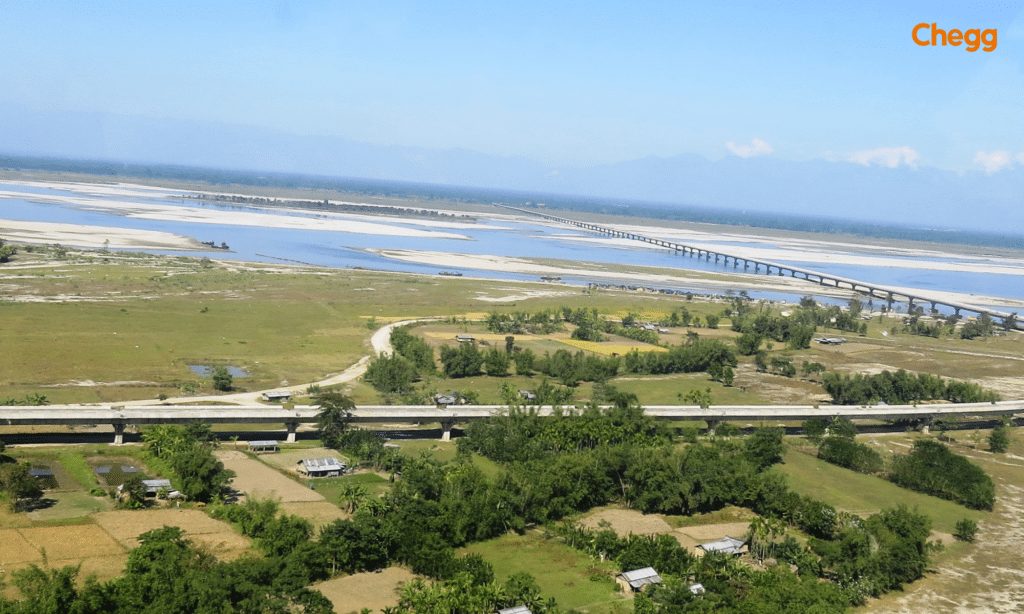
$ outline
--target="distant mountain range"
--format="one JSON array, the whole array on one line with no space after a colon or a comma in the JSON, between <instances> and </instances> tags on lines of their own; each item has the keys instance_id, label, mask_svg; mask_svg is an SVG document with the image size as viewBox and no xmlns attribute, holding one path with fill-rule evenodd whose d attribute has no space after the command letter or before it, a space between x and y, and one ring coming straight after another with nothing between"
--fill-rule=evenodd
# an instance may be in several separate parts
<instances>
[{"instance_id":1,"label":"distant mountain range","mask_svg":"<svg viewBox=\"0 0 1024 614\"><path fill-rule=\"evenodd\" d=\"M951 229L967 229L1024 234L1024 167L1019 166L990 175L974 171L961 174L932 168L869 166L849 162L787 161L768 156L749 158L730 156L714 162L693 153L666 158L653 157L584 168L553 168L531 158L500 156L462 149L443 150L361 143L338 138L290 135L244 126L129 117L109 114L41 111L0 103L0 154L42 156L363 178L604 197L705 207L822 216Z\"/></svg>"}]
</instances>

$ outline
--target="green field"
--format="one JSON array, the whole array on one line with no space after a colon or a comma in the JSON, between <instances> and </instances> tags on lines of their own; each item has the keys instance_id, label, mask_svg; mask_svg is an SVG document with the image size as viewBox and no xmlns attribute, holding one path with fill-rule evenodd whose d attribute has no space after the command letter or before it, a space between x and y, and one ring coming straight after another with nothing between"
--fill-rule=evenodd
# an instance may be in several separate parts
<instances>
[{"instance_id":1,"label":"green field","mask_svg":"<svg viewBox=\"0 0 1024 614\"><path fill-rule=\"evenodd\" d=\"M464 548L459 554L477 553L494 566L496 581L503 582L514 573L526 572L534 577L544 595L554 597L563 610L573 609L581 612L598 613L632 611L632 606L617 588L613 578L615 571L610 563L599 563L563 544L558 538L548 537L540 531L530 531L523 535L511 534Z\"/></svg>"},{"instance_id":2,"label":"green field","mask_svg":"<svg viewBox=\"0 0 1024 614\"><path fill-rule=\"evenodd\" d=\"M785 455L784 464L777 467L787 475L789 485L795 492L815 498L842 510L857 514L868 515L901 503L928 515L933 519L933 530L945 533L953 533L956 522L965 517L981 522L991 515L987 512L970 509L952 502L904 489L879 477L865 475L827 463L813 456L790 449Z\"/></svg>"}]
</instances>

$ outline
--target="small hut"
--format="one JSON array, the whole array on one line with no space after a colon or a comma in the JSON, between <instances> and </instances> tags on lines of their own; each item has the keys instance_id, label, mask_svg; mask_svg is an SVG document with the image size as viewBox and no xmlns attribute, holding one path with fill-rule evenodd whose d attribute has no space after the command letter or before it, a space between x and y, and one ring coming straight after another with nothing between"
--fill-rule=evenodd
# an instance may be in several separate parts
<instances>
[{"instance_id":1,"label":"small hut","mask_svg":"<svg viewBox=\"0 0 1024 614\"><path fill-rule=\"evenodd\" d=\"M623 589L624 592L641 592L645 590L646 586L654 584L659 584L663 581L659 574L651 567L647 567L625 572L616 577L616 580Z\"/></svg>"}]
</instances>

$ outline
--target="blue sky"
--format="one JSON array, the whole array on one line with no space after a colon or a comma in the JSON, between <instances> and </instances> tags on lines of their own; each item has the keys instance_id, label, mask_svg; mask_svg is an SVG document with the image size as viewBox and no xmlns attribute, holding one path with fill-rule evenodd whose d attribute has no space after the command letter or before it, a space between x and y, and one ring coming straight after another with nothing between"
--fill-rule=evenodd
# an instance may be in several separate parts
<instances>
[{"instance_id":1,"label":"blue sky","mask_svg":"<svg viewBox=\"0 0 1024 614\"><path fill-rule=\"evenodd\" d=\"M823 159L994 172L1024 166L1024 2L738 2L725 5L681 2L222 2L0 2L0 102L34 111L67 111L244 125L296 135L322 135L372 143L472 150L539 159L554 166L583 166L648 157L695 153L708 157L765 155L787 160ZM998 29L996 51L968 53L964 47L919 47L910 38L914 24L935 21L943 29Z\"/></svg>"}]
</instances>

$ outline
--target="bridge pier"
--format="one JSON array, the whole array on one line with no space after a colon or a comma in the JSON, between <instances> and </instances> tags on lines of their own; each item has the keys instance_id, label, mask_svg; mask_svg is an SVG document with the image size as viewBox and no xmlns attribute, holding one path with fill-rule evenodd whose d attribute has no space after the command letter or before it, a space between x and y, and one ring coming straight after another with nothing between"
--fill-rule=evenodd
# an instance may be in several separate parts
<instances>
[{"instance_id":1,"label":"bridge pier","mask_svg":"<svg viewBox=\"0 0 1024 614\"><path fill-rule=\"evenodd\" d=\"M705 419L707 424L707 435L714 436L717 428L718 428L722 421L717 419Z\"/></svg>"},{"instance_id":2,"label":"bridge pier","mask_svg":"<svg viewBox=\"0 0 1024 614\"><path fill-rule=\"evenodd\" d=\"M442 434L441 441L451 441L451 431L454 424L454 419L448 419L446 420L441 420Z\"/></svg>"},{"instance_id":3,"label":"bridge pier","mask_svg":"<svg viewBox=\"0 0 1024 614\"><path fill-rule=\"evenodd\" d=\"M286 443L296 443L296 434L298 423L296 422L286 422L285 424L287 431Z\"/></svg>"},{"instance_id":4,"label":"bridge pier","mask_svg":"<svg viewBox=\"0 0 1024 614\"><path fill-rule=\"evenodd\" d=\"M114 445L123 445L124 441L123 438L126 424L122 423L113 423L114 433Z\"/></svg>"}]
</instances>

